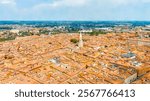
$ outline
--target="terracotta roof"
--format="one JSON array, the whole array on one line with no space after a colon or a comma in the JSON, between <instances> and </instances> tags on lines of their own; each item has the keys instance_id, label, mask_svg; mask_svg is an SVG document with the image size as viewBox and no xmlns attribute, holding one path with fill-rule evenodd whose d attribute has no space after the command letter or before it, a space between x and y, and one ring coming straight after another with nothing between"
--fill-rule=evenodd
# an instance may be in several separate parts
<instances>
[{"instance_id":1,"label":"terracotta roof","mask_svg":"<svg viewBox=\"0 0 150 101\"><path fill-rule=\"evenodd\" d=\"M149 74L147 74L150 70L150 57L149 53L150 47L146 46L135 46L138 44L130 43L131 52L137 55L135 59L121 57L122 54L128 54L127 43L127 38L136 38L135 34L130 34L126 33L118 34L110 34L95 36L83 35L84 43L84 48L78 48L78 46L70 41L73 38L78 39L80 34L74 34L70 35L66 34L62 34L47 36L49 35L39 36L35 36L20 37L13 41L3 42L0 43L0 83L9 83L22 84L20 83L29 84L38 84L38 83L42 84L46 83L47 84L62 84L66 83L70 84L94 84L98 83L99 84L104 83L109 84L120 83L124 83L124 80L135 73L137 71L139 77L143 76L133 83L147 83L149 78ZM54 57L59 57L59 66L54 62L49 60L56 58ZM134 61L142 62L139 67L133 65ZM143 78L147 78L144 82ZM135 69L135 72L131 71Z\"/></svg>"}]
</instances>

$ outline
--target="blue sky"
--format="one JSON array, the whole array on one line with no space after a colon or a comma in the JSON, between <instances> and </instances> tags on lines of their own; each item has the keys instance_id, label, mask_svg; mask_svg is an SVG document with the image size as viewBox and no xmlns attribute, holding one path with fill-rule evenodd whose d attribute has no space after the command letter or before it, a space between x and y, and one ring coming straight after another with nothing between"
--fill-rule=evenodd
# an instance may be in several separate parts
<instances>
[{"instance_id":1,"label":"blue sky","mask_svg":"<svg viewBox=\"0 0 150 101\"><path fill-rule=\"evenodd\" d=\"M96 21L107 20L134 20L138 20L142 21L146 20L150 21L150 0L0 0L0 20L92 20Z\"/></svg>"}]
</instances>

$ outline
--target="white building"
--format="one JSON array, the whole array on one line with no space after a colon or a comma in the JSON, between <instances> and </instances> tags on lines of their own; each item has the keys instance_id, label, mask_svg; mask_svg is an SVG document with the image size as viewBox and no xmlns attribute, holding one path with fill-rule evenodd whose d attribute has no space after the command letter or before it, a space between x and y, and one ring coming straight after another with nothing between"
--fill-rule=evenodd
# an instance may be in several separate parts
<instances>
[{"instance_id":1,"label":"white building","mask_svg":"<svg viewBox=\"0 0 150 101\"><path fill-rule=\"evenodd\" d=\"M89 33L94 31L91 29L85 30L85 29L78 32L83 33Z\"/></svg>"},{"instance_id":2,"label":"white building","mask_svg":"<svg viewBox=\"0 0 150 101\"><path fill-rule=\"evenodd\" d=\"M10 32L15 34L19 34L19 30L17 29L13 29L11 30L10 31Z\"/></svg>"}]
</instances>

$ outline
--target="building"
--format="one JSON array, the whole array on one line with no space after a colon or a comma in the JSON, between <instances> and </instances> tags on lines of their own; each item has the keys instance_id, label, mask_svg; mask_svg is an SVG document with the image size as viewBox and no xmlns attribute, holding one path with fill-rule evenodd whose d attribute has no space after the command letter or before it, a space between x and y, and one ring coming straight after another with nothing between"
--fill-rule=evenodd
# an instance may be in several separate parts
<instances>
[{"instance_id":1,"label":"building","mask_svg":"<svg viewBox=\"0 0 150 101\"><path fill-rule=\"evenodd\" d=\"M79 44L78 42L78 47L82 48L83 46L83 41L81 32L80 31Z\"/></svg>"},{"instance_id":2,"label":"building","mask_svg":"<svg viewBox=\"0 0 150 101\"><path fill-rule=\"evenodd\" d=\"M19 30L17 29L13 29L11 30L10 31L10 32L15 34L19 34Z\"/></svg>"}]
</instances>

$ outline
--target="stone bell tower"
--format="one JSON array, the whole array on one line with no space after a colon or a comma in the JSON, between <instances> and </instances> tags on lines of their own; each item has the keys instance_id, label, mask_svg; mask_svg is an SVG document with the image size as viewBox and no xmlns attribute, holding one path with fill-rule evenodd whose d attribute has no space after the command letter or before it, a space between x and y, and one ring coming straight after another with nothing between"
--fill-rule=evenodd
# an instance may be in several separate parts
<instances>
[{"instance_id":1,"label":"stone bell tower","mask_svg":"<svg viewBox=\"0 0 150 101\"><path fill-rule=\"evenodd\" d=\"M83 47L83 43L82 34L80 31L79 44L78 42L78 47L81 48Z\"/></svg>"}]
</instances>

